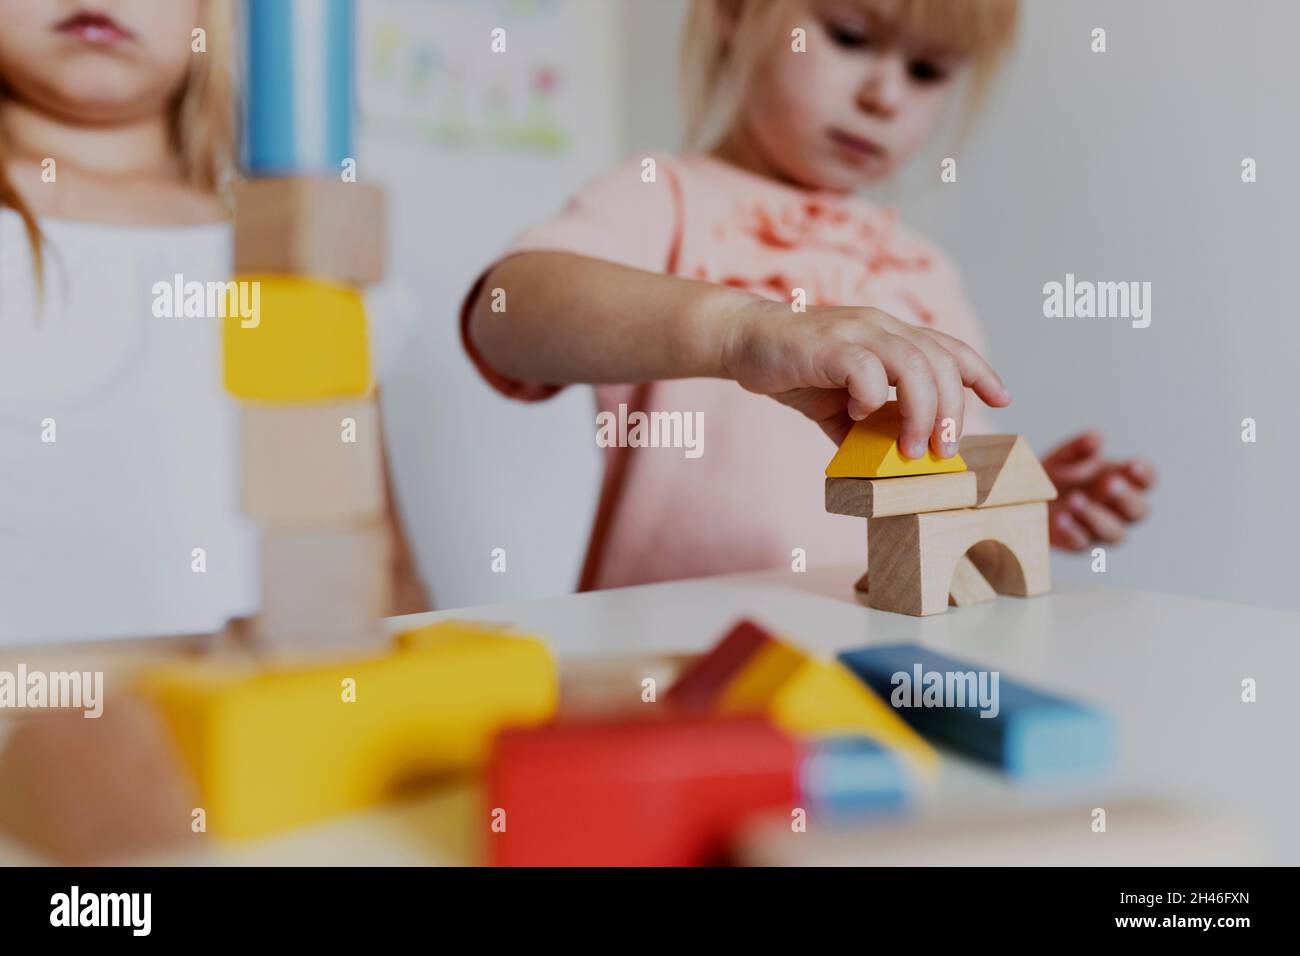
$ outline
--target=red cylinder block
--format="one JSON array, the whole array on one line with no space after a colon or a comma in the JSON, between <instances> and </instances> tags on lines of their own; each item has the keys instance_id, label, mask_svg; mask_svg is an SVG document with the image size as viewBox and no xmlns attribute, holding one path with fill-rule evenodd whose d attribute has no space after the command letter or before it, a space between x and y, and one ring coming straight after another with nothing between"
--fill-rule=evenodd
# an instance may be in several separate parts
<instances>
[{"instance_id":1,"label":"red cylinder block","mask_svg":"<svg viewBox=\"0 0 1300 956\"><path fill-rule=\"evenodd\" d=\"M540 728L504 732L497 740L487 774L490 819L501 819L505 830L489 834L489 857L495 865L685 866L717 863L735 826L754 811L792 809L797 805L800 747L761 717L730 719L685 718L562 723Z\"/></svg>"}]
</instances>

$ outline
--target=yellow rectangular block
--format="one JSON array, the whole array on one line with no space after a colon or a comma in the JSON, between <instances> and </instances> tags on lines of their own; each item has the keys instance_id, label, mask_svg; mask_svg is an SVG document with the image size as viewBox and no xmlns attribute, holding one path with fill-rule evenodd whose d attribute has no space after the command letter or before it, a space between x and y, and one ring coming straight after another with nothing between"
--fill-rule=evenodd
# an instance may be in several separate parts
<instances>
[{"instance_id":1,"label":"yellow rectangular block","mask_svg":"<svg viewBox=\"0 0 1300 956\"><path fill-rule=\"evenodd\" d=\"M229 393L244 399L294 401L364 396L373 388L364 302L360 293L347 285L287 275L246 274L235 277L238 283L253 283L247 296L253 315L245 319L230 302L223 322L224 384Z\"/></svg>"},{"instance_id":2,"label":"yellow rectangular block","mask_svg":"<svg viewBox=\"0 0 1300 956\"><path fill-rule=\"evenodd\" d=\"M479 765L499 728L540 723L555 713L558 683L552 656L542 640L511 634L440 634L436 625L427 633L402 640L387 654L289 670L252 662L197 661L160 667L141 674L138 690L158 703L185 759L198 781L210 831L225 838L256 838L386 800L410 786Z\"/></svg>"}]
</instances>

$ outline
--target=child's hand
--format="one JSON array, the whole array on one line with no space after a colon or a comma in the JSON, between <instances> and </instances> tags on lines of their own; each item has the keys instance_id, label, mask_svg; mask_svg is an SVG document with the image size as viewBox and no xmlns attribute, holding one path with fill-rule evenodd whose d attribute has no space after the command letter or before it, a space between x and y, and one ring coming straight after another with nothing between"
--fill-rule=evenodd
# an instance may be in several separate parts
<instances>
[{"instance_id":1,"label":"child's hand","mask_svg":"<svg viewBox=\"0 0 1300 956\"><path fill-rule=\"evenodd\" d=\"M755 303L739 316L722 362L729 375L749 391L768 395L804 413L820 425L832 440L840 444L855 421L864 418L888 401L888 386L896 386L902 419L900 450L909 458L923 457L927 440L936 454L947 458L956 453L964 417L965 387L971 387L986 404L1000 408L1010 403L1010 395L992 368L970 347L950 335L910 325L874 308L811 308L805 313L792 313L787 305L764 301ZM942 422L949 417L956 423L951 442L942 442Z\"/></svg>"},{"instance_id":2,"label":"child's hand","mask_svg":"<svg viewBox=\"0 0 1300 956\"><path fill-rule=\"evenodd\" d=\"M1102 437L1096 432L1089 430L1059 446L1043 460L1043 466L1059 492L1059 498L1049 503L1051 543L1066 550L1080 551L1098 542L1110 544L1122 541L1128 525L1141 520L1149 510L1145 494L1154 484L1155 472L1151 463L1138 459L1119 461L1101 458Z\"/></svg>"}]
</instances>

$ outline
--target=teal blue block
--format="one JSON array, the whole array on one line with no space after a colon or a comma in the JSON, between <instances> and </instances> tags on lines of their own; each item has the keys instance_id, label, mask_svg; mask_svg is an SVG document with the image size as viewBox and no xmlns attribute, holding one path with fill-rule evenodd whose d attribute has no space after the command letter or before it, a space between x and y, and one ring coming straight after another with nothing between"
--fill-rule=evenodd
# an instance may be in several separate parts
<instances>
[{"instance_id":1,"label":"teal blue block","mask_svg":"<svg viewBox=\"0 0 1300 956\"><path fill-rule=\"evenodd\" d=\"M998 675L996 717L981 716L982 707L978 699L958 703L949 699L940 707L917 706L913 690L918 664L923 675L935 672L945 675L989 672L988 668L950 658L918 645L900 644L868 647L842 653L839 659L872 689L893 706L898 714L927 738L994 765L1020 781L1039 781L1092 776L1105 771L1114 760L1114 734L1110 718L1090 706L1036 689Z\"/></svg>"}]
</instances>

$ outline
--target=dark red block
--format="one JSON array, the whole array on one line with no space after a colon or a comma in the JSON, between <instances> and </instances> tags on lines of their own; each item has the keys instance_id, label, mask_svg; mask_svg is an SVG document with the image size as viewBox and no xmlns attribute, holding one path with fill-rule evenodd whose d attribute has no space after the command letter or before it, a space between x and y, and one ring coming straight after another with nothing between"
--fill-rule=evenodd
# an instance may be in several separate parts
<instances>
[{"instance_id":1,"label":"dark red block","mask_svg":"<svg viewBox=\"0 0 1300 956\"><path fill-rule=\"evenodd\" d=\"M681 674L673 684L666 697L667 702L684 711L704 713L715 708L721 688L745 666L754 654L773 639L767 631L750 620L741 620L707 653Z\"/></svg>"}]
</instances>

